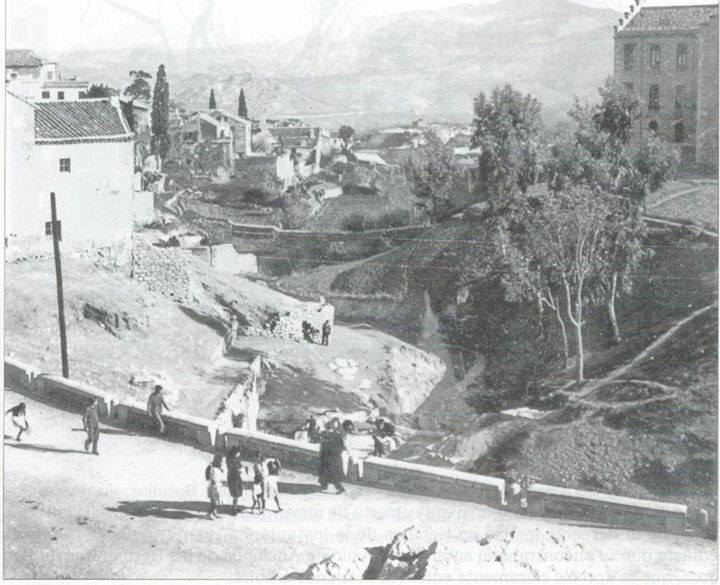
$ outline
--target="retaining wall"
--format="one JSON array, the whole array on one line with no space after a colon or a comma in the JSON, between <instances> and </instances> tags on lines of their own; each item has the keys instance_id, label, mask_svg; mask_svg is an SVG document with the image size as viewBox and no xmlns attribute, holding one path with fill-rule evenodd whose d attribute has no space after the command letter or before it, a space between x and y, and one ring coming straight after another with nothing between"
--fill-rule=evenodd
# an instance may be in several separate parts
<instances>
[{"instance_id":1,"label":"retaining wall","mask_svg":"<svg viewBox=\"0 0 720 585\"><path fill-rule=\"evenodd\" d=\"M532 484L527 491L527 513L539 516L560 518L626 528L679 533L686 533L687 506L679 504L644 500L538 484ZM475 502L499 508L507 505L504 480L452 470L371 456L363 461L362 470L352 462L348 467L347 482L427 496ZM238 446L249 459L259 453L278 458L286 468L316 473L319 459L319 446L268 434L232 429L222 434L218 433L214 422L172 410L164 416L167 430L165 436L210 452ZM114 423L133 428L146 429L152 426L143 403L130 399L117 400L108 394L83 384L51 375L38 374L33 367L11 358L5 358L5 384L25 388L81 413L89 397L98 398L101 417Z\"/></svg>"}]
</instances>

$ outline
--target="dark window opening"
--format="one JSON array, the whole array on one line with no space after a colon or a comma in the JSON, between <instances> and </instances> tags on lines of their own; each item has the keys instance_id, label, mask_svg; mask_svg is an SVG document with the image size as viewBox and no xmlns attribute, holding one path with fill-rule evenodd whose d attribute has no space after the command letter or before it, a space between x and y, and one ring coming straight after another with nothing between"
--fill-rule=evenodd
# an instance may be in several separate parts
<instances>
[{"instance_id":1,"label":"dark window opening","mask_svg":"<svg viewBox=\"0 0 720 585\"><path fill-rule=\"evenodd\" d=\"M70 173L71 171L71 159L69 158L63 158L59 159L59 170L62 174L64 172L66 173Z\"/></svg>"},{"instance_id":2,"label":"dark window opening","mask_svg":"<svg viewBox=\"0 0 720 585\"><path fill-rule=\"evenodd\" d=\"M62 91L58 91L58 92L57 96L58 100L64 100L65 98L65 93Z\"/></svg>"},{"instance_id":3,"label":"dark window opening","mask_svg":"<svg viewBox=\"0 0 720 585\"><path fill-rule=\"evenodd\" d=\"M635 44L630 43L624 45L624 69L627 70L634 68Z\"/></svg>"},{"instance_id":4,"label":"dark window opening","mask_svg":"<svg viewBox=\"0 0 720 585\"><path fill-rule=\"evenodd\" d=\"M678 44L677 49L676 64L678 69L686 69L688 66L688 44Z\"/></svg>"},{"instance_id":5,"label":"dark window opening","mask_svg":"<svg viewBox=\"0 0 720 585\"><path fill-rule=\"evenodd\" d=\"M654 84L650 86L649 95L649 109L656 110L660 108L660 98L659 85Z\"/></svg>"},{"instance_id":6,"label":"dark window opening","mask_svg":"<svg viewBox=\"0 0 720 585\"><path fill-rule=\"evenodd\" d=\"M675 95L675 108L680 111L683 107L685 89L683 85L677 85Z\"/></svg>"},{"instance_id":7,"label":"dark window opening","mask_svg":"<svg viewBox=\"0 0 720 585\"><path fill-rule=\"evenodd\" d=\"M48 91L43 91L42 94L42 99L49 99L50 97L50 92Z\"/></svg>"},{"instance_id":8,"label":"dark window opening","mask_svg":"<svg viewBox=\"0 0 720 585\"><path fill-rule=\"evenodd\" d=\"M652 69L659 70L661 67L661 50L659 45L651 45L650 50L650 68Z\"/></svg>"},{"instance_id":9,"label":"dark window opening","mask_svg":"<svg viewBox=\"0 0 720 585\"><path fill-rule=\"evenodd\" d=\"M685 130L683 122L677 122L674 127L674 141L677 143L681 143L685 141Z\"/></svg>"},{"instance_id":10,"label":"dark window opening","mask_svg":"<svg viewBox=\"0 0 720 585\"><path fill-rule=\"evenodd\" d=\"M653 121L650 122L648 126L649 130L655 132L658 130L658 126L657 122L653 120Z\"/></svg>"}]
</instances>

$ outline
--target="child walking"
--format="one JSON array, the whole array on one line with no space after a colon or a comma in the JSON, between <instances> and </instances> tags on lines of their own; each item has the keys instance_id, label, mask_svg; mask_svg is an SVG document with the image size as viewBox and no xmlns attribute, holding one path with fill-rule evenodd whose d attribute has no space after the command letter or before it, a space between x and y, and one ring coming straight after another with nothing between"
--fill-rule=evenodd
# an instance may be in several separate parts
<instances>
[{"instance_id":1,"label":"child walking","mask_svg":"<svg viewBox=\"0 0 720 585\"><path fill-rule=\"evenodd\" d=\"M279 489L278 485L279 475L281 468L280 462L274 458L265 459L265 466L267 470L267 474L265 484L265 501L274 500L277 507L277 511L278 513L282 511L279 499Z\"/></svg>"},{"instance_id":2,"label":"child walking","mask_svg":"<svg viewBox=\"0 0 720 585\"><path fill-rule=\"evenodd\" d=\"M12 422L15 428L20 429L16 437L16 441L21 441L21 436L23 432L27 432L29 428L29 424L26 418L26 404L23 402L7 410L5 415L10 414Z\"/></svg>"},{"instance_id":3,"label":"child walking","mask_svg":"<svg viewBox=\"0 0 720 585\"><path fill-rule=\"evenodd\" d=\"M206 470L206 478L208 481L208 486L207 491L210 502L210 508L207 517L208 519L219 518L218 509L221 503L220 494L220 488L222 481L222 454L216 454L211 465Z\"/></svg>"},{"instance_id":4,"label":"child walking","mask_svg":"<svg viewBox=\"0 0 720 585\"><path fill-rule=\"evenodd\" d=\"M260 514L264 513L265 509L265 494L267 470L262 454L258 454L253 469L254 477L252 489L253 503L251 508L251 512L257 508Z\"/></svg>"}]
</instances>

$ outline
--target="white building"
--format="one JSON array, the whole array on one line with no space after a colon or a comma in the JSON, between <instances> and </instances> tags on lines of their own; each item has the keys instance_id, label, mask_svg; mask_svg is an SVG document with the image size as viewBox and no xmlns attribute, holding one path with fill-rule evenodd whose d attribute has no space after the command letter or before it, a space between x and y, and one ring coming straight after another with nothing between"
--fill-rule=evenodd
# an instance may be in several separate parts
<instances>
[{"instance_id":1,"label":"white building","mask_svg":"<svg viewBox=\"0 0 720 585\"><path fill-rule=\"evenodd\" d=\"M6 58L5 68L6 76L6 88L17 96L34 101L39 100L77 100L85 97L89 88L89 83L75 79L63 80L57 63L37 56L32 50L24 49L10 49L5 52Z\"/></svg>"},{"instance_id":2,"label":"white building","mask_svg":"<svg viewBox=\"0 0 720 585\"><path fill-rule=\"evenodd\" d=\"M89 99L77 101L42 101L34 103L6 90L7 123L6 144L6 247L13 249L47 248L49 240L50 192L55 192L64 245L87 247L102 247L129 240L133 224L133 137L118 107L106 99Z\"/></svg>"}]
</instances>

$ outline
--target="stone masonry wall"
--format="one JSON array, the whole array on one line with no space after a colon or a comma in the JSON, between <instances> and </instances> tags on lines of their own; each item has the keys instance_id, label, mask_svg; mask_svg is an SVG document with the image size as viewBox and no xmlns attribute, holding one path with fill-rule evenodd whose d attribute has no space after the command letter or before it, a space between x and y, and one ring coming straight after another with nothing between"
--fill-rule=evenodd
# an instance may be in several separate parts
<instances>
[{"instance_id":1,"label":"stone masonry wall","mask_svg":"<svg viewBox=\"0 0 720 585\"><path fill-rule=\"evenodd\" d=\"M135 240L132 253L131 278L142 284L150 290L161 294L177 302L182 303L192 301L194 297L192 291L189 260L191 254L187 251L176 248L161 248Z\"/></svg>"}]
</instances>

